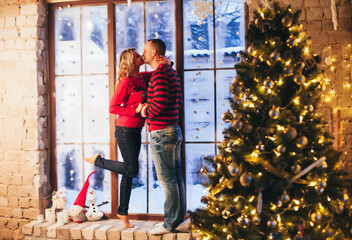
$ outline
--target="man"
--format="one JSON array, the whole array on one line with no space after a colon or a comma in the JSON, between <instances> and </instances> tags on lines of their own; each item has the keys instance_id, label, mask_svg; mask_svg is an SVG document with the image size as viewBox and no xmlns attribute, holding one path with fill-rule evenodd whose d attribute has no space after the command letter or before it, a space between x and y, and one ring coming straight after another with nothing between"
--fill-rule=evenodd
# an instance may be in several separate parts
<instances>
[{"instance_id":1,"label":"man","mask_svg":"<svg viewBox=\"0 0 352 240\"><path fill-rule=\"evenodd\" d=\"M147 97L147 104L141 110L141 115L147 118L148 128L150 132L150 143L151 151L158 178L164 189L165 200L164 207L164 223L148 232L151 234L164 234L175 230L184 219L185 203L185 193L183 180L181 170L181 164L180 151L182 139L182 133L178 125L179 115L179 111L183 103L180 79L176 71L168 65L158 63L159 55L164 56L166 51L166 45L161 39L154 39L148 41L145 45L143 55L145 63L150 65L154 70L148 86Z\"/></svg>"}]
</instances>

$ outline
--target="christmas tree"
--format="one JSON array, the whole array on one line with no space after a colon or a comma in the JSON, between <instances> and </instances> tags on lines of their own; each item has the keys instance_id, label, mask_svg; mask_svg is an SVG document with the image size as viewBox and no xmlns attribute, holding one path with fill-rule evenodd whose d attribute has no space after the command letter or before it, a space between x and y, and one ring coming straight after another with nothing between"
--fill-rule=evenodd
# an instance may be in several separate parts
<instances>
[{"instance_id":1,"label":"christmas tree","mask_svg":"<svg viewBox=\"0 0 352 240\"><path fill-rule=\"evenodd\" d=\"M241 52L241 61L235 65L237 72L230 87L232 97L230 101L232 109L222 114L222 119L228 124L224 132L224 139L218 147L219 151L218 155L206 158L206 165L202 167L201 172L208 176L207 193L201 200L206 206L189 213L191 218L192 231L198 233L201 239L291 239L346 239L352 236L351 208L350 195L351 185L346 173L339 166L339 154L332 146L332 138L326 129L326 123L317 111L322 85L322 74L318 67L319 57L310 54L309 46L310 40L299 23L300 11L292 11L290 6L281 6L274 1L272 8L260 6L254 13L254 20L250 23L246 38L248 45L246 52Z\"/></svg>"}]
</instances>

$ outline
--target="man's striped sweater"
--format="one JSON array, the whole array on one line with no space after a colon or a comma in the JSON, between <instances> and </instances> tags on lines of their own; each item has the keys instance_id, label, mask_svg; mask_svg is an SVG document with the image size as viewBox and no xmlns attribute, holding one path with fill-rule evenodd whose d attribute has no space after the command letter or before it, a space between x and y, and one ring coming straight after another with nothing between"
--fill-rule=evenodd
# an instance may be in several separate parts
<instances>
[{"instance_id":1,"label":"man's striped sweater","mask_svg":"<svg viewBox=\"0 0 352 240\"><path fill-rule=\"evenodd\" d=\"M147 117L148 129L149 131L158 130L167 127L167 126L177 124L179 119L179 110L181 109L183 102L181 86L180 79L176 71L168 65L160 64L155 70L152 75L149 84L147 94L147 101L148 107L143 110Z\"/></svg>"}]
</instances>

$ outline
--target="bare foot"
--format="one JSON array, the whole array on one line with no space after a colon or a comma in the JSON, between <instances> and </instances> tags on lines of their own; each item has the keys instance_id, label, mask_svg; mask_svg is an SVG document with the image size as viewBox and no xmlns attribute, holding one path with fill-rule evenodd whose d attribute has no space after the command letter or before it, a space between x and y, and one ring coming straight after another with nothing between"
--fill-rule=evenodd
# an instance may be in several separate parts
<instances>
[{"instance_id":1,"label":"bare foot","mask_svg":"<svg viewBox=\"0 0 352 240\"><path fill-rule=\"evenodd\" d=\"M93 156L86 158L84 158L85 161L94 165L95 160L98 156L100 154L94 154Z\"/></svg>"},{"instance_id":2,"label":"bare foot","mask_svg":"<svg viewBox=\"0 0 352 240\"><path fill-rule=\"evenodd\" d=\"M117 214L117 216L124 224L126 228L135 228L133 227L135 226L130 223L127 215L123 215Z\"/></svg>"}]
</instances>

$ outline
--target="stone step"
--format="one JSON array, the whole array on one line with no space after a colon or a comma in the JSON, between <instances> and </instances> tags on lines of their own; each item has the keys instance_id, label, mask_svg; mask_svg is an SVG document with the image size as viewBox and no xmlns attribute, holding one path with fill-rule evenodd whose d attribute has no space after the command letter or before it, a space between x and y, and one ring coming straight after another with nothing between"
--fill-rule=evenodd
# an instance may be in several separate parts
<instances>
[{"instance_id":1,"label":"stone step","mask_svg":"<svg viewBox=\"0 0 352 240\"><path fill-rule=\"evenodd\" d=\"M151 235L147 232L160 222L152 221L131 220L130 222L136 227L126 229L120 220L113 219L111 220L106 220L78 223L71 222L59 227L56 223L51 223L45 222L41 223L36 221L31 222L23 226L22 230L26 240L62 239L67 239L72 240L76 239L93 240L196 240L197 236L191 233L169 233L162 235Z\"/></svg>"}]
</instances>

